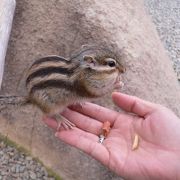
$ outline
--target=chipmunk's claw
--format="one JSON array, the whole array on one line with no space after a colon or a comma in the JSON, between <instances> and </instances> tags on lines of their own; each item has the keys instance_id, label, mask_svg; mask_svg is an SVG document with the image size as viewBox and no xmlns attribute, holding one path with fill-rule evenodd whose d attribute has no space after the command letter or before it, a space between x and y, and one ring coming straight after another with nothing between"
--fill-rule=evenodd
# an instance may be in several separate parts
<instances>
[{"instance_id":1,"label":"chipmunk's claw","mask_svg":"<svg viewBox=\"0 0 180 180\"><path fill-rule=\"evenodd\" d=\"M58 126L57 127L57 131L59 131L61 126L66 130L73 129L74 126L75 128L75 124L71 122L62 116L62 118L59 122L59 120L57 120Z\"/></svg>"},{"instance_id":2,"label":"chipmunk's claw","mask_svg":"<svg viewBox=\"0 0 180 180\"><path fill-rule=\"evenodd\" d=\"M59 114L56 114L52 116L51 117L56 120L57 124L57 129L55 130L60 131L61 126L62 127L66 130L73 129L74 126L75 128L75 124L71 122L63 116Z\"/></svg>"}]
</instances>

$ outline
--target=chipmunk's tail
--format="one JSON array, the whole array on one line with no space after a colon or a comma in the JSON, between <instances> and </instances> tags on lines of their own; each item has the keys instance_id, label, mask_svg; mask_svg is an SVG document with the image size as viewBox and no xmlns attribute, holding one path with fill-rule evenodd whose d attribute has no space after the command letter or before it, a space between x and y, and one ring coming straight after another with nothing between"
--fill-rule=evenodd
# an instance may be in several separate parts
<instances>
[{"instance_id":1,"label":"chipmunk's tail","mask_svg":"<svg viewBox=\"0 0 180 180\"><path fill-rule=\"evenodd\" d=\"M13 95L5 96L1 96L0 94L0 105L21 105L29 103L28 102L27 98L24 96L11 96Z\"/></svg>"}]
</instances>

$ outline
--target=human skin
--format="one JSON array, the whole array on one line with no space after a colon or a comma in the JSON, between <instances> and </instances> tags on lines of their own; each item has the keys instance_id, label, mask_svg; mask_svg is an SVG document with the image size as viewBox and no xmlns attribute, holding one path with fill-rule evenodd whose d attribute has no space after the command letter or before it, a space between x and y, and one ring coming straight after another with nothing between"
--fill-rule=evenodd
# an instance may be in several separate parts
<instances>
[{"instance_id":1,"label":"human skin","mask_svg":"<svg viewBox=\"0 0 180 180\"><path fill-rule=\"evenodd\" d=\"M67 131L63 130L56 132L55 136L63 141L82 150L94 158L125 179L141 180L146 180L151 179L156 180L171 180L180 179L180 119L170 110L160 105L145 101L136 97L114 92L112 98L115 104L125 111L122 113L111 110L92 103L84 103L82 107L74 105L64 111L63 116L65 117L75 124L76 124L76 128ZM102 144L98 143L99 136L102 125L106 121L110 121L111 125L111 129L109 135ZM56 129L57 125L56 121L47 118L43 118L43 121L49 126L54 129ZM139 145L136 150L132 150L133 136L138 133L139 139Z\"/></svg>"}]
</instances>

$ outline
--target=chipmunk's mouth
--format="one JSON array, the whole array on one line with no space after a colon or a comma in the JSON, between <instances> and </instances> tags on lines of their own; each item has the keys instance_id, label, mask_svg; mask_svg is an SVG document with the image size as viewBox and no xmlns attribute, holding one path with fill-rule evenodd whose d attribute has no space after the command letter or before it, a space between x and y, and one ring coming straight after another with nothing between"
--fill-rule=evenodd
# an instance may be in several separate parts
<instances>
[{"instance_id":1,"label":"chipmunk's mouth","mask_svg":"<svg viewBox=\"0 0 180 180\"><path fill-rule=\"evenodd\" d=\"M114 84L114 89L117 90L118 90L124 86L124 84L121 80L121 77L119 76L118 75Z\"/></svg>"}]
</instances>

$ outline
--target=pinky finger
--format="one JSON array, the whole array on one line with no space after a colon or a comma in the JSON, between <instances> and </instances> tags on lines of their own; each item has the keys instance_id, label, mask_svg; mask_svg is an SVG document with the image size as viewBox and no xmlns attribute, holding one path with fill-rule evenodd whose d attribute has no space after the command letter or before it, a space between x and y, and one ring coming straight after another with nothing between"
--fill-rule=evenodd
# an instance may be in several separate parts
<instances>
[{"instance_id":1,"label":"pinky finger","mask_svg":"<svg viewBox=\"0 0 180 180\"><path fill-rule=\"evenodd\" d=\"M102 144L98 143L98 136L95 135L84 131L76 128L73 129L68 131L61 131L56 133L56 137L57 137L66 143L67 143L83 151L99 161L105 165L107 165L108 164L109 154L106 148Z\"/></svg>"}]
</instances>

